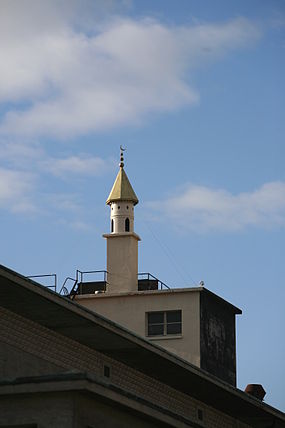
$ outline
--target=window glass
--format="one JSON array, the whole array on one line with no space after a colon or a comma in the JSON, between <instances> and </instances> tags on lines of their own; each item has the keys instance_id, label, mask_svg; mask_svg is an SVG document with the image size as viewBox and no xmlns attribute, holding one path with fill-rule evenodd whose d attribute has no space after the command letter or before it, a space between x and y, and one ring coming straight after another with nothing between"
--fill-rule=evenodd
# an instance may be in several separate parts
<instances>
[{"instance_id":1,"label":"window glass","mask_svg":"<svg viewBox=\"0 0 285 428\"><path fill-rule=\"evenodd\" d=\"M158 335L163 335L164 333L164 324L153 324L148 326L148 334L149 336Z\"/></svg>"},{"instance_id":2,"label":"window glass","mask_svg":"<svg viewBox=\"0 0 285 428\"><path fill-rule=\"evenodd\" d=\"M167 334L180 334L181 332L181 323L174 323L170 324L167 324Z\"/></svg>"},{"instance_id":3,"label":"window glass","mask_svg":"<svg viewBox=\"0 0 285 428\"><path fill-rule=\"evenodd\" d=\"M150 312L152 313L148 313L148 335L150 336L159 335L163 335L164 333L164 312Z\"/></svg>"},{"instance_id":4,"label":"window glass","mask_svg":"<svg viewBox=\"0 0 285 428\"><path fill-rule=\"evenodd\" d=\"M181 310L174 311L167 311L149 312L147 315L147 336L153 336L160 335L162 336L180 334L182 333L182 321Z\"/></svg>"},{"instance_id":5,"label":"window glass","mask_svg":"<svg viewBox=\"0 0 285 428\"><path fill-rule=\"evenodd\" d=\"M181 322L181 311L167 311L166 313L167 319L167 323L177 322Z\"/></svg>"},{"instance_id":6,"label":"window glass","mask_svg":"<svg viewBox=\"0 0 285 428\"><path fill-rule=\"evenodd\" d=\"M163 323L164 321L164 312L150 312L148 315L148 320L149 324L158 323Z\"/></svg>"}]
</instances>

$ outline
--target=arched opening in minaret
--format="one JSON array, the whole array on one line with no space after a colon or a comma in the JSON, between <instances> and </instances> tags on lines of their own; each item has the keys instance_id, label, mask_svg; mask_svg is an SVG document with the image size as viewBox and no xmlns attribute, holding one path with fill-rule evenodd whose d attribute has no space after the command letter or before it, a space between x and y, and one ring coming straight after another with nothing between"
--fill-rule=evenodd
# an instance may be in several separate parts
<instances>
[{"instance_id":1,"label":"arched opening in minaret","mask_svg":"<svg viewBox=\"0 0 285 428\"><path fill-rule=\"evenodd\" d=\"M129 218L126 218L125 223L125 231L128 232L130 231L130 223Z\"/></svg>"},{"instance_id":2,"label":"arched opening in minaret","mask_svg":"<svg viewBox=\"0 0 285 428\"><path fill-rule=\"evenodd\" d=\"M115 232L114 231L114 221L112 218L111 223L111 233Z\"/></svg>"}]
</instances>

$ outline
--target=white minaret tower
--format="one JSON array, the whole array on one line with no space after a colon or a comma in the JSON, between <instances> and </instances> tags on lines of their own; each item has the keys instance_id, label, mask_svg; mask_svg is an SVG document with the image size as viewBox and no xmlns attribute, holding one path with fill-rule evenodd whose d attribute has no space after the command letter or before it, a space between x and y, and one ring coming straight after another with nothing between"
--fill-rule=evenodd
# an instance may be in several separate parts
<instances>
[{"instance_id":1,"label":"white minaret tower","mask_svg":"<svg viewBox=\"0 0 285 428\"><path fill-rule=\"evenodd\" d=\"M120 162L120 169L108 198L106 204L110 206L110 233L102 235L107 239L107 292L116 293L134 291L138 291L138 242L140 238L134 231L134 206L138 203L138 199L132 187L124 170L124 162L123 153L124 149L121 147Z\"/></svg>"}]
</instances>

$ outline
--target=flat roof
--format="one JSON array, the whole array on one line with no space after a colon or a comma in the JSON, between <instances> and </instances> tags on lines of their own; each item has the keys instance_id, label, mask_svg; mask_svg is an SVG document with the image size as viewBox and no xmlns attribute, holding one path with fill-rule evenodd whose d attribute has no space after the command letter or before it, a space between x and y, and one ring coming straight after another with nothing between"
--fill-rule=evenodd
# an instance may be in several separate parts
<instances>
[{"instance_id":1,"label":"flat roof","mask_svg":"<svg viewBox=\"0 0 285 428\"><path fill-rule=\"evenodd\" d=\"M9 310L100 352L201 401L254 427L260 427L260 421L268 421L268 425L275 422L275 428L285 428L285 415L280 411L264 403L242 391L224 382L160 347L124 328L104 317L79 305L70 299L63 297L27 278L5 267L0 265L0 305Z\"/></svg>"},{"instance_id":2,"label":"flat roof","mask_svg":"<svg viewBox=\"0 0 285 428\"><path fill-rule=\"evenodd\" d=\"M181 293L194 293L192 292L206 293L208 297L209 297L215 300L226 307L234 313L237 314L242 314L242 310L238 308L229 302L204 287L190 287L188 288L177 288L157 290L146 290L126 292L114 293L107 292L103 292L96 294L95 293L89 294L81 294L75 295L75 300L80 300L94 298L100 298L135 297L139 296L142 297L152 295L160 296Z\"/></svg>"}]
</instances>

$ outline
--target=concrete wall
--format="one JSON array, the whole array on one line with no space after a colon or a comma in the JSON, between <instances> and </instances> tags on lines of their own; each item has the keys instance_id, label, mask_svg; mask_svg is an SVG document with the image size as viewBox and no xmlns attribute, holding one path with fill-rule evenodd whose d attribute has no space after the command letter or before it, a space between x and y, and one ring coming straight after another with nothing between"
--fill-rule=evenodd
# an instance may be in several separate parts
<instances>
[{"instance_id":1,"label":"concrete wall","mask_svg":"<svg viewBox=\"0 0 285 428\"><path fill-rule=\"evenodd\" d=\"M138 283L137 277L138 273L138 243L139 237L131 232L129 233L120 233L103 235L107 241L107 280L108 284L107 289L108 292L119 292L137 291Z\"/></svg>"},{"instance_id":2,"label":"concrete wall","mask_svg":"<svg viewBox=\"0 0 285 428\"><path fill-rule=\"evenodd\" d=\"M148 338L153 342L178 355L182 358L200 367L200 307L199 292L194 291L188 292L150 292L152 291L133 294L127 294L113 295L107 294L81 296L77 296L76 302L120 324L143 337L147 337L146 333L146 313L154 311L182 310L182 334L176 336L152 337Z\"/></svg>"},{"instance_id":3,"label":"concrete wall","mask_svg":"<svg viewBox=\"0 0 285 428\"><path fill-rule=\"evenodd\" d=\"M112 233L124 233L125 231L125 222L126 218L129 218L130 224L129 232L133 232L134 230L134 207L132 202L128 201L129 202L123 201L118 201L120 202L115 202L111 203L110 210L110 220L113 221L114 228Z\"/></svg>"}]
</instances>

